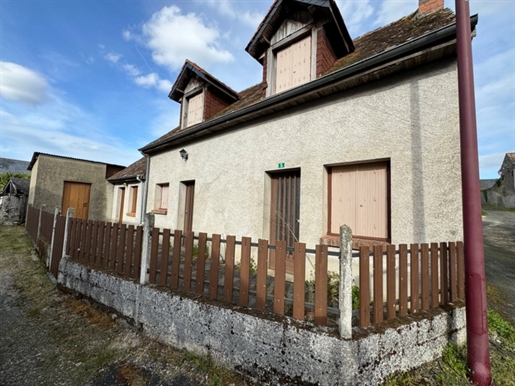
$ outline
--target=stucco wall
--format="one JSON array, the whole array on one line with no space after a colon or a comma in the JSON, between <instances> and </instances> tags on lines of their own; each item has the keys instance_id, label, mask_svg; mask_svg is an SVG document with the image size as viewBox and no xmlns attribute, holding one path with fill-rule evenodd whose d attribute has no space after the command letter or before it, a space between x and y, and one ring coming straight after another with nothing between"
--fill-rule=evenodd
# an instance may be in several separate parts
<instances>
[{"instance_id":1,"label":"stucco wall","mask_svg":"<svg viewBox=\"0 0 515 386\"><path fill-rule=\"evenodd\" d=\"M314 326L290 319L263 315L259 316L249 309L190 298L186 294L160 290L151 286L145 286L89 268L64 258L60 262L58 280L61 285L114 309L136 323L149 336L164 343L204 355L210 355L216 362L233 369L262 384L375 385L385 381L390 374L409 370L439 357L450 339L460 344L464 344L465 320L465 308L458 308L448 312L422 313L408 324L400 325L354 340L342 340L334 330Z\"/></svg>"},{"instance_id":2,"label":"stucco wall","mask_svg":"<svg viewBox=\"0 0 515 386\"><path fill-rule=\"evenodd\" d=\"M312 248L327 231L327 165L377 160L391 160L391 242L396 243L455 241L462 239L461 191L457 75L455 61L447 60L442 62L380 81L258 120L225 133L182 145L167 152L151 156L147 212L151 210L156 183L170 182L168 215L156 216L156 226L181 229L181 181L195 180L193 230L259 238L269 238L270 180L267 172L297 168L301 169L300 239ZM182 147L190 154L187 161L182 160L178 153ZM285 163L285 169L278 169L278 163Z\"/></svg>"},{"instance_id":3,"label":"stucco wall","mask_svg":"<svg viewBox=\"0 0 515 386\"><path fill-rule=\"evenodd\" d=\"M39 208L45 204L48 211L53 211L54 208L61 208L62 204L63 190L65 181L87 183L91 183L89 208L88 217L91 220L106 220L106 210L109 206L109 201L112 199L107 197L108 188L106 179L105 178L106 168L105 164L76 160L66 158L56 157L40 154L33 167L32 172L31 183L29 195L29 203Z\"/></svg>"},{"instance_id":4,"label":"stucco wall","mask_svg":"<svg viewBox=\"0 0 515 386\"><path fill-rule=\"evenodd\" d=\"M111 185L111 190L112 204L109 212L111 213L109 221L114 222L118 222L119 220L121 199L121 188L124 187L125 189L125 195L123 205L122 222L126 224L139 224L143 221L140 220L141 214L141 207L143 200L143 195L144 183L129 183L131 184L115 185ZM136 215L134 217L126 215L129 211L129 206L131 205L130 196L130 189L134 186L138 186L138 191Z\"/></svg>"}]
</instances>

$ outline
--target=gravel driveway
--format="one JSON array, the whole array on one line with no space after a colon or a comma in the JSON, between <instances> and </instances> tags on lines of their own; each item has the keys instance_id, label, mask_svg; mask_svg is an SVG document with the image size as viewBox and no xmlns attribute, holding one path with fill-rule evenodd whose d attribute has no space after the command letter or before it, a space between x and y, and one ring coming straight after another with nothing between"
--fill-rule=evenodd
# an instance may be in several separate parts
<instances>
[{"instance_id":1,"label":"gravel driveway","mask_svg":"<svg viewBox=\"0 0 515 386\"><path fill-rule=\"evenodd\" d=\"M483 229L485 249L485 267L486 271L487 285L495 287L498 293L488 295L496 295L494 296L489 296L489 303L503 302L499 305L505 315L509 317L515 322L515 211L504 211L488 208L486 210L488 214L483 220Z\"/></svg>"}]
</instances>

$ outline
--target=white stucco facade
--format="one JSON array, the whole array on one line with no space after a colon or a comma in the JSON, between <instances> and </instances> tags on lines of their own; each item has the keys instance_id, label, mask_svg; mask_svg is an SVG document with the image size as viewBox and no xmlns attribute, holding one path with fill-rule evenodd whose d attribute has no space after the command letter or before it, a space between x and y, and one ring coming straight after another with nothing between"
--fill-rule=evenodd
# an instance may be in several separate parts
<instances>
[{"instance_id":1,"label":"white stucco facade","mask_svg":"<svg viewBox=\"0 0 515 386\"><path fill-rule=\"evenodd\" d=\"M457 72L455 59L446 60L343 92L238 126L232 130L201 138L151 156L148 174L148 197L146 211L152 212L157 184L169 182L168 210L166 215L156 215L155 225L162 228L183 229L184 181L194 181L193 231L251 237L255 241L259 238L269 239L270 201L270 172L299 168L301 175L300 200L300 240L312 248L328 232L328 166L384 160L390 163L390 242L399 243L456 241L462 239L461 185ZM178 153L183 147L189 154L185 162ZM284 162L284 168L277 167Z\"/></svg>"}]
</instances>

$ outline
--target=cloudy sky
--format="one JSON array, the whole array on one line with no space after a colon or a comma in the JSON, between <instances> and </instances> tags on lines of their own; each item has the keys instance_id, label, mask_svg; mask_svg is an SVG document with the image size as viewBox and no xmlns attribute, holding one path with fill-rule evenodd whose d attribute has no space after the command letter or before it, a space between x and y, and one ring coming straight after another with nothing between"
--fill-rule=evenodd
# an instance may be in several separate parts
<instances>
[{"instance_id":1,"label":"cloudy sky","mask_svg":"<svg viewBox=\"0 0 515 386\"><path fill-rule=\"evenodd\" d=\"M179 105L166 97L186 58L195 62L234 89L240 91L261 81L261 67L244 49L273 0L0 0L0 157L29 160L35 151L126 165L132 163L142 155L136 150L178 125ZM471 0L471 14L479 13L479 23L473 44L481 178L496 178L504 153L515 151L515 0ZM339 7L353 38L389 23L417 9L418 0L338 0ZM445 6L454 9L454 0L446 0Z\"/></svg>"}]
</instances>

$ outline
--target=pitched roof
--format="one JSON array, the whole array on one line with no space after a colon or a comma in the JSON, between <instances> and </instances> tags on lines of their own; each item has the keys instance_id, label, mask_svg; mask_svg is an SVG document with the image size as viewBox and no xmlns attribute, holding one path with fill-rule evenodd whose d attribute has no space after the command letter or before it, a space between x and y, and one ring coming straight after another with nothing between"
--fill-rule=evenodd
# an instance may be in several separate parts
<instances>
[{"instance_id":1,"label":"pitched roof","mask_svg":"<svg viewBox=\"0 0 515 386\"><path fill-rule=\"evenodd\" d=\"M324 26L331 32L328 35L332 40L333 47L335 48L339 57L353 51L354 47L346 26L337 6L335 4L334 0L275 0L245 49L247 52L257 60L261 62L261 57L263 53L269 46L273 36L284 20L294 15L297 11L301 10L305 11L318 19L326 19L330 21Z\"/></svg>"},{"instance_id":2,"label":"pitched roof","mask_svg":"<svg viewBox=\"0 0 515 386\"><path fill-rule=\"evenodd\" d=\"M338 60L322 77L280 94L262 100L263 82L251 87L239 93L240 99L223 110L219 114L200 124L182 129L178 127L140 149L144 154L163 150L168 147L212 133L216 131L226 129L240 123L257 118L328 95L379 78L381 74L367 75L368 70L417 52L432 51L423 55L426 62L456 53L454 47L456 32L455 16L450 9L442 9L431 13L423 13L415 12L397 21L361 36L354 40L355 51ZM400 65L384 71L386 75L403 70ZM408 68L421 64L424 61L413 59ZM343 81L361 74L360 79L349 80L347 85L340 85ZM471 18L471 26L474 27L477 22L477 15ZM439 53L427 49L436 46L440 47ZM277 0L272 7L281 1Z\"/></svg>"},{"instance_id":3,"label":"pitched roof","mask_svg":"<svg viewBox=\"0 0 515 386\"><path fill-rule=\"evenodd\" d=\"M199 77L204 82L213 86L233 100L238 100L238 93L222 82L213 76L196 64L188 60L186 60L169 94L169 98L178 102L184 94L184 90L191 79L195 76Z\"/></svg>"},{"instance_id":4,"label":"pitched roof","mask_svg":"<svg viewBox=\"0 0 515 386\"><path fill-rule=\"evenodd\" d=\"M51 157L66 159L80 161L84 162L101 164L111 166L124 168L125 167L121 165L111 164L103 162L88 160L70 157L51 154L39 152L34 152L33 156L27 168L28 170L32 170L33 167L35 163L40 155L43 155Z\"/></svg>"},{"instance_id":5,"label":"pitched roof","mask_svg":"<svg viewBox=\"0 0 515 386\"><path fill-rule=\"evenodd\" d=\"M0 193L0 197L1 196L9 194L14 195L24 195L28 196L29 193L30 181L29 179L15 177L11 177Z\"/></svg>"},{"instance_id":6,"label":"pitched roof","mask_svg":"<svg viewBox=\"0 0 515 386\"><path fill-rule=\"evenodd\" d=\"M0 173L11 173L15 174L20 173L25 173L30 174L30 173L27 169L29 165L29 162L25 161L6 158L0 158Z\"/></svg>"},{"instance_id":7,"label":"pitched roof","mask_svg":"<svg viewBox=\"0 0 515 386\"><path fill-rule=\"evenodd\" d=\"M108 178L108 181L112 183L117 182L121 182L128 181L137 180L138 176L142 177L144 179L146 175L146 167L147 165L145 156L137 161L115 174Z\"/></svg>"}]
</instances>

